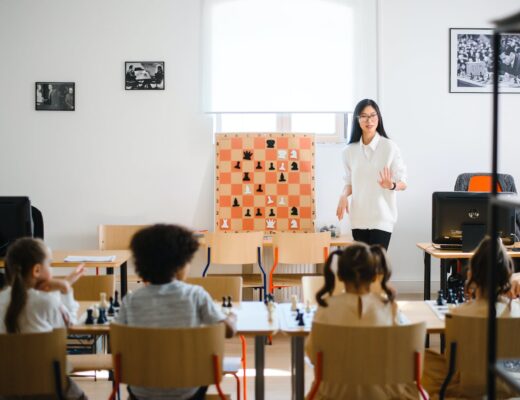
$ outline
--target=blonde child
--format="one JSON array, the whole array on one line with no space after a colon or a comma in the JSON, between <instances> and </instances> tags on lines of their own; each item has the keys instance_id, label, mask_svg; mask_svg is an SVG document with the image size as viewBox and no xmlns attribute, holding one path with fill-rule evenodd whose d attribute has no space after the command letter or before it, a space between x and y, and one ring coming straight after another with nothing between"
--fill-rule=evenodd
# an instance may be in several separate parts
<instances>
[{"instance_id":1,"label":"blonde child","mask_svg":"<svg viewBox=\"0 0 520 400\"><path fill-rule=\"evenodd\" d=\"M398 314L397 305L394 299L394 292L388 288L387 283L390 276L390 272L384 249L379 246L370 247L362 242L355 242L343 251L339 250L331 253L326 263L324 272L325 284L323 288L317 292L316 297L319 306L313 321L327 324L347 326L390 326L398 324ZM321 383L316 399L384 399L395 398L416 400L418 396L417 388L413 384L372 386L366 385L329 385ZM344 285L345 293L338 295L332 296L336 282L335 274L332 270L332 262L337 257L337 276L340 282ZM307 356L314 362L315 353L312 346L313 334L312 330L306 345ZM370 288L376 280L378 272L381 276L380 288L383 294L375 293Z\"/></svg>"},{"instance_id":2,"label":"blonde child","mask_svg":"<svg viewBox=\"0 0 520 400\"><path fill-rule=\"evenodd\" d=\"M51 253L42 240L30 238L21 238L11 244L6 255L6 275L7 287L0 292L0 333L14 334L18 333L47 332L57 328L65 327L72 323L76 322L76 313L79 307L78 303L73 298L72 284L83 274L83 265L79 266L76 270L64 279L53 278L51 268ZM67 399L83 399L87 398L75 383L69 379L65 394ZM47 397L37 397L42 399Z\"/></svg>"}]
</instances>

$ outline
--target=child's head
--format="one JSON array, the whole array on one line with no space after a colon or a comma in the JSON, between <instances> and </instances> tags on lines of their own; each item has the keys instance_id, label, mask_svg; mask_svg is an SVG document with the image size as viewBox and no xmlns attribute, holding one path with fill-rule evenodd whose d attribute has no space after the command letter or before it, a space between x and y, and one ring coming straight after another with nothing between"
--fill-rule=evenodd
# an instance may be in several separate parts
<instances>
[{"instance_id":1,"label":"child's head","mask_svg":"<svg viewBox=\"0 0 520 400\"><path fill-rule=\"evenodd\" d=\"M334 256L338 256L337 267L337 275L339 280L343 282L346 286L352 286L359 291L364 290L369 290L370 284L376 279L376 271L375 258L369 246L360 242L356 242L342 250L333 251L328 258L324 268L324 276L325 282L324 287L317 292L316 297L317 302L322 306L328 306L324 298L327 295L332 295L335 287L335 275L331 267Z\"/></svg>"},{"instance_id":2,"label":"child's head","mask_svg":"<svg viewBox=\"0 0 520 400\"><path fill-rule=\"evenodd\" d=\"M20 238L11 244L8 249L5 260L6 264L6 276L7 284L11 286L11 300L6 313L4 320L7 332L12 333L19 332L18 319L20 314L25 306L27 299L27 289L36 286L39 282L50 279L52 275L50 267L50 253L42 240L31 238Z\"/></svg>"},{"instance_id":3,"label":"child's head","mask_svg":"<svg viewBox=\"0 0 520 400\"><path fill-rule=\"evenodd\" d=\"M481 297L488 298L488 281L489 259L489 254L492 242L491 237L486 237L481 242L475 252L470 262L470 266L468 274L468 279L466 285L467 291L478 292ZM506 250L500 239L497 240L497 255L495 271L496 275L496 295L504 295L510 290L511 286L510 281L513 268L513 262Z\"/></svg>"},{"instance_id":4,"label":"child's head","mask_svg":"<svg viewBox=\"0 0 520 400\"><path fill-rule=\"evenodd\" d=\"M135 234L131 241L130 247L133 253L136 271L143 280L152 284L160 284L169 283L180 272L185 268L198 248L198 242L191 231L185 228L173 225L158 224L141 230Z\"/></svg>"}]
</instances>

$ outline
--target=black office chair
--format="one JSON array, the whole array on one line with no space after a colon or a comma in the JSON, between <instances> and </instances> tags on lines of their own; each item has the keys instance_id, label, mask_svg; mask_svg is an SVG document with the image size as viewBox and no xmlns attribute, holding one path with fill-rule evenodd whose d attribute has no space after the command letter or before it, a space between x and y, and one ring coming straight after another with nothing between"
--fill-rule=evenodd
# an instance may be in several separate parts
<instances>
[{"instance_id":1,"label":"black office chair","mask_svg":"<svg viewBox=\"0 0 520 400\"><path fill-rule=\"evenodd\" d=\"M31 206L31 212L33 223L33 236L39 238L43 240L44 238L44 226L43 217L41 211L37 208L33 206Z\"/></svg>"}]
</instances>

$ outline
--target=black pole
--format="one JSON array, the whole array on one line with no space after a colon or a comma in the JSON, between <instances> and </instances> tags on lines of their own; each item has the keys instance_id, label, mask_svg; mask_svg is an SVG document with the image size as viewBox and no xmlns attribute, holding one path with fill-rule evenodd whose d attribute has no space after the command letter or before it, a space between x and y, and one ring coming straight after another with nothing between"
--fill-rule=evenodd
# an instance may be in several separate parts
<instances>
[{"instance_id":1,"label":"black pole","mask_svg":"<svg viewBox=\"0 0 520 400\"><path fill-rule=\"evenodd\" d=\"M487 398L490 400L495 399L495 375L496 353L496 310L495 306L496 300L496 265L498 249L497 214L497 205L491 204L491 220L489 226L489 235L491 238L490 252L488 256L488 302L488 345L487 380ZM497 175L498 155L498 99L499 53L500 35L495 31L493 35L493 109L492 132L492 198L497 197L497 189L498 179Z\"/></svg>"}]
</instances>

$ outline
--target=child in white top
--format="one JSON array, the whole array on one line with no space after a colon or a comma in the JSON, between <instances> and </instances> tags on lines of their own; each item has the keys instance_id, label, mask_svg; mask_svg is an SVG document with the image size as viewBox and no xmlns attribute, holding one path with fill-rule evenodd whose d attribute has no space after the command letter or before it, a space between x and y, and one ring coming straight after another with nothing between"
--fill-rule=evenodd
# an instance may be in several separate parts
<instances>
[{"instance_id":1,"label":"child in white top","mask_svg":"<svg viewBox=\"0 0 520 400\"><path fill-rule=\"evenodd\" d=\"M314 322L345 326L391 326L397 324L397 305L394 300L394 292L387 287L387 282L390 276L390 272L384 250L381 246L369 246L360 242L355 242L343 251L339 250L331 253L325 265L324 273L325 283L324 287L317 292L316 297L319 307L314 318ZM387 399L391 398L408 399L418 399L418 391L414 384L390 385L332 385L321 382L316 399ZM346 289L344 294L332 296L336 282L331 266L333 260L337 255L337 276ZM306 345L306 351L311 361L315 362L315 352L312 345L313 335L312 329ZM382 275L380 283L382 294L371 292L371 286L376 280L379 271Z\"/></svg>"},{"instance_id":2,"label":"child in white top","mask_svg":"<svg viewBox=\"0 0 520 400\"><path fill-rule=\"evenodd\" d=\"M10 245L5 259L6 267L6 276L8 287L0 292L0 333L6 334L41 332L47 332L57 328L61 328L75 322L78 303L74 301L71 285L83 274L83 265L79 266L76 270L64 279L56 279L52 277L51 266L51 253L42 240L30 238L20 238ZM86 399L86 397L73 381L69 380L69 386L65 389L66 399Z\"/></svg>"},{"instance_id":3,"label":"child in white top","mask_svg":"<svg viewBox=\"0 0 520 400\"><path fill-rule=\"evenodd\" d=\"M492 241L490 237L486 237L480 244L470 262L466 284L466 295L469 301L451 310L451 314L456 315L482 317L488 317L488 279L489 263L488 258ZM514 263L500 240L497 241L498 250L496 268L496 286L494 295L498 298L495 306L497 318L520 318L520 303L507 297L511 287L511 277ZM438 393L447 373L447 364L444 356L428 350L425 354L424 386L431 395ZM465 396L458 388L459 381L457 373L448 385L446 396ZM499 382L497 388L497 392L500 396L513 397L515 393L509 391L506 386ZM483 351L481 348L474 351Z\"/></svg>"}]
</instances>

